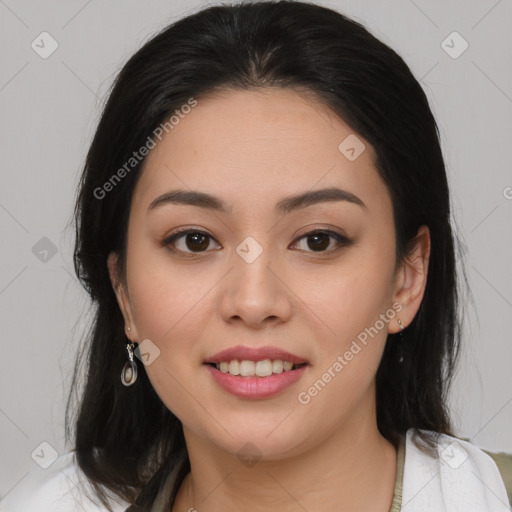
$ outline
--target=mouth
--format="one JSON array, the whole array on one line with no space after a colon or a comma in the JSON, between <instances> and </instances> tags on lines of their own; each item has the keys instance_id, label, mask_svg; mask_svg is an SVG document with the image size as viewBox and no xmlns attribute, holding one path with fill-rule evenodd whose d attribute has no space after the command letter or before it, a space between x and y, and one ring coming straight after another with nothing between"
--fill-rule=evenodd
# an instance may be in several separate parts
<instances>
[{"instance_id":1,"label":"mouth","mask_svg":"<svg viewBox=\"0 0 512 512\"><path fill-rule=\"evenodd\" d=\"M277 396L298 382L308 371L309 363L289 354L273 352L271 357L264 357L261 353L254 356L254 351L249 356L247 351L243 351L244 355L239 359L225 356L227 355L215 356L219 359L204 361L203 366L214 382L226 392L240 399L256 400L269 399ZM293 357L296 361L289 361Z\"/></svg>"},{"instance_id":2,"label":"mouth","mask_svg":"<svg viewBox=\"0 0 512 512\"><path fill-rule=\"evenodd\" d=\"M256 377L263 378L280 374L284 372L290 372L295 371L305 366L309 366L307 362L299 363L294 363L280 359L265 359L256 361L248 360L241 360L235 359L228 361L223 361L218 363L212 362L206 362L205 364L214 368L223 373L228 373L233 376L252 378Z\"/></svg>"},{"instance_id":3,"label":"mouth","mask_svg":"<svg viewBox=\"0 0 512 512\"><path fill-rule=\"evenodd\" d=\"M306 366L309 366L309 362L304 358L276 347L269 346L257 348L243 345L239 345L221 351L207 358L204 362L205 365L212 367L222 373L238 377L254 378L255 377L264 378L290 372L294 372Z\"/></svg>"}]
</instances>

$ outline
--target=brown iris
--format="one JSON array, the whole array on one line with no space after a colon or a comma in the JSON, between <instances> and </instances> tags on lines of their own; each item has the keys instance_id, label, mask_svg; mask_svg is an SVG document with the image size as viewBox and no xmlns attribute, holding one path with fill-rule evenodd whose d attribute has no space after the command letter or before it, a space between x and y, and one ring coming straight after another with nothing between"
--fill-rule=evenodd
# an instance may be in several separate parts
<instances>
[{"instance_id":1,"label":"brown iris","mask_svg":"<svg viewBox=\"0 0 512 512\"><path fill-rule=\"evenodd\" d=\"M329 247L330 239L329 235L322 233L316 233L308 236L308 247L313 250L318 250L322 251ZM317 240L311 244L311 239Z\"/></svg>"},{"instance_id":2,"label":"brown iris","mask_svg":"<svg viewBox=\"0 0 512 512\"><path fill-rule=\"evenodd\" d=\"M188 249L193 250L197 250L201 251L207 249L209 244L209 237L206 236L200 233L188 233L185 238L186 244Z\"/></svg>"}]
</instances>

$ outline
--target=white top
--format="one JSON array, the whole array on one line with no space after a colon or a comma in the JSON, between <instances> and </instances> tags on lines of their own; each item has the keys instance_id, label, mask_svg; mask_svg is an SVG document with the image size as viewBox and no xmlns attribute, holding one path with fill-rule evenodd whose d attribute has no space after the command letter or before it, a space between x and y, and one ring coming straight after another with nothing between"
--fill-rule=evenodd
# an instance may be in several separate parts
<instances>
[{"instance_id":1,"label":"white top","mask_svg":"<svg viewBox=\"0 0 512 512\"><path fill-rule=\"evenodd\" d=\"M108 512L95 495L91 485L76 463L74 452L71 451L59 456L46 470L36 465L0 502L0 512ZM116 497L118 502L111 500L110 504L114 512L124 512L130 504ZM87 492L95 502L87 497Z\"/></svg>"},{"instance_id":2,"label":"white top","mask_svg":"<svg viewBox=\"0 0 512 512\"><path fill-rule=\"evenodd\" d=\"M505 486L497 466L493 459L477 447L468 442L441 434L434 458L426 455L418 449L412 440L413 429L409 429L406 438L401 510L405 512L424 512L432 510L436 512L510 512L509 504ZM35 468L14 487L0 503L0 512L107 512L106 508L99 503L93 492L89 482L77 466L73 451L60 456L48 469ZM124 512L130 504L118 498L110 503L114 512ZM85 489L95 501L91 501L84 492Z\"/></svg>"},{"instance_id":3,"label":"white top","mask_svg":"<svg viewBox=\"0 0 512 512\"><path fill-rule=\"evenodd\" d=\"M505 485L497 465L489 455L470 443L444 434L440 435L436 448L434 457L427 456L412 442L413 429L408 429L407 434L403 477L401 510L405 512L510 512L510 506Z\"/></svg>"}]
</instances>

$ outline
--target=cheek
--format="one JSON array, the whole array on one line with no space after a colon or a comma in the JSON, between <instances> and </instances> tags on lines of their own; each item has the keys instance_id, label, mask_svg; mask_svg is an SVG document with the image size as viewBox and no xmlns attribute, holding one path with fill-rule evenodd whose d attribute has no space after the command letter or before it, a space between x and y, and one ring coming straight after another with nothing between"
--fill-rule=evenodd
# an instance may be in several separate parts
<instances>
[{"instance_id":1,"label":"cheek","mask_svg":"<svg viewBox=\"0 0 512 512\"><path fill-rule=\"evenodd\" d=\"M343 418L372 403L373 384L386 342L388 322L394 317L394 311L390 306L390 290L381 272L377 277L371 267L364 266L358 272L346 273L331 277L321 299L315 294L311 296L312 309L322 320L321 324L310 314L308 323L315 322L319 325L316 332L317 356L317 363L312 369L311 375L304 383L297 399L309 416L323 418L322 428L328 431L336 426Z\"/></svg>"},{"instance_id":2,"label":"cheek","mask_svg":"<svg viewBox=\"0 0 512 512\"><path fill-rule=\"evenodd\" d=\"M173 340L175 331L182 329L182 324L195 325L190 320L197 316L197 307L211 286L214 277L191 266L173 264L170 254L167 249L153 246L147 241L142 240L138 246L134 245L131 255L127 262L128 282L134 317L139 336L146 338L154 339L156 343L166 344Z\"/></svg>"},{"instance_id":3,"label":"cheek","mask_svg":"<svg viewBox=\"0 0 512 512\"><path fill-rule=\"evenodd\" d=\"M143 251L142 246L133 251L127 263L128 281L133 316L139 340L150 339L160 350L159 364L145 367L149 374L160 371L165 379L167 373L175 374L183 371L184 361L188 366L201 364L200 348L195 342L208 327L206 323L213 315L212 289L219 278L213 271L199 270L197 266L173 265L165 249L149 248Z\"/></svg>"},{"instance_id":4,"label":"cheek","mask_svg":"<svg viewBox=\"0 0 512 512\"><path fill-rule=\"evenodd\" d=\"M154 358L151 364L143 366L153 387L164 404L181 420L190 425L197 423L197 428L210 419L203 417L204 411L193 397L201 397L200 390L196 389L195 377L191 377L202 364L200 348L194 341L200 338L207 328L206 321L212 314L208 300L208 291L214 284L199 279L191 280L181 272L170 274L157 266L153 266L142 274L132 273L130 286L135 322L140 340L149 339L157 348L158 357Z\"/></svg>"},{"instance_id":5,"label":"cheek","mask_svg":"<svg viewBox=\"0 0 512 512\"><path fill-rule=\"evenodd\" d=\"M337 265L332 267L323 275L309 276L300 291L308 308L304 308L304 313L308 315L307 323L315 325L318 362L304 386L298 402L308 407L309 412L325 418L329 417L328 423L332 425L360 403L368 403L362 398L369 395L382 355L387 337L388 322L396 315L391 307L394 264L394 253L383 238L379 243L363 246L354 251Z\"/></svg>"},{"instance_id":6,"label":"cheek","mask_svg":"<svg viewBox=\"0 0 512 512\"><path fill-rule=\"evenodd\" d=\"M366 247L355 248L336 264L317 268L313 271L298 273L294 287L304 304L304 310L309 313L310 320L319 326L325 334L323 338L331 345L341 349L362 331L375 323L379 316L389 308L393 290L394 255L384 247L375 245Z\"/></svg>"}]
</instances>

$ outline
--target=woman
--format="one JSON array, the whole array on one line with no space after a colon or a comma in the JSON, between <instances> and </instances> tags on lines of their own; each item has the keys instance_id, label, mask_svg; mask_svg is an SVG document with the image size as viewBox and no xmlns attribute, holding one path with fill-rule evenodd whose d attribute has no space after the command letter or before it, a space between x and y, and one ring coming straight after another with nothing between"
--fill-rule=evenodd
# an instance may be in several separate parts
<instances>
[{"instance_id":1,"label":"woman","mask_svg":"<svg viewBox=\"0 0 512 512\"><path fill-rule=\"evenodd\" d=\"M63 509L151 511L283 510L392 511L489 511L510 510L504 481L510 457L491 456L453 434L445 401L460 342L459 296L447 180L436 125L423 90L401 58L359 24L331 10L311 4L283 1L212 7L174 23L152 39L129 60L117 78L88 154L76 206L75 270L97 307L89 348L87 380L76 419L67 416L67 434L73 429L76 450L58 459L44 485L16 489L5 502L5 511Z\"/></svg>"}]
</instances>

